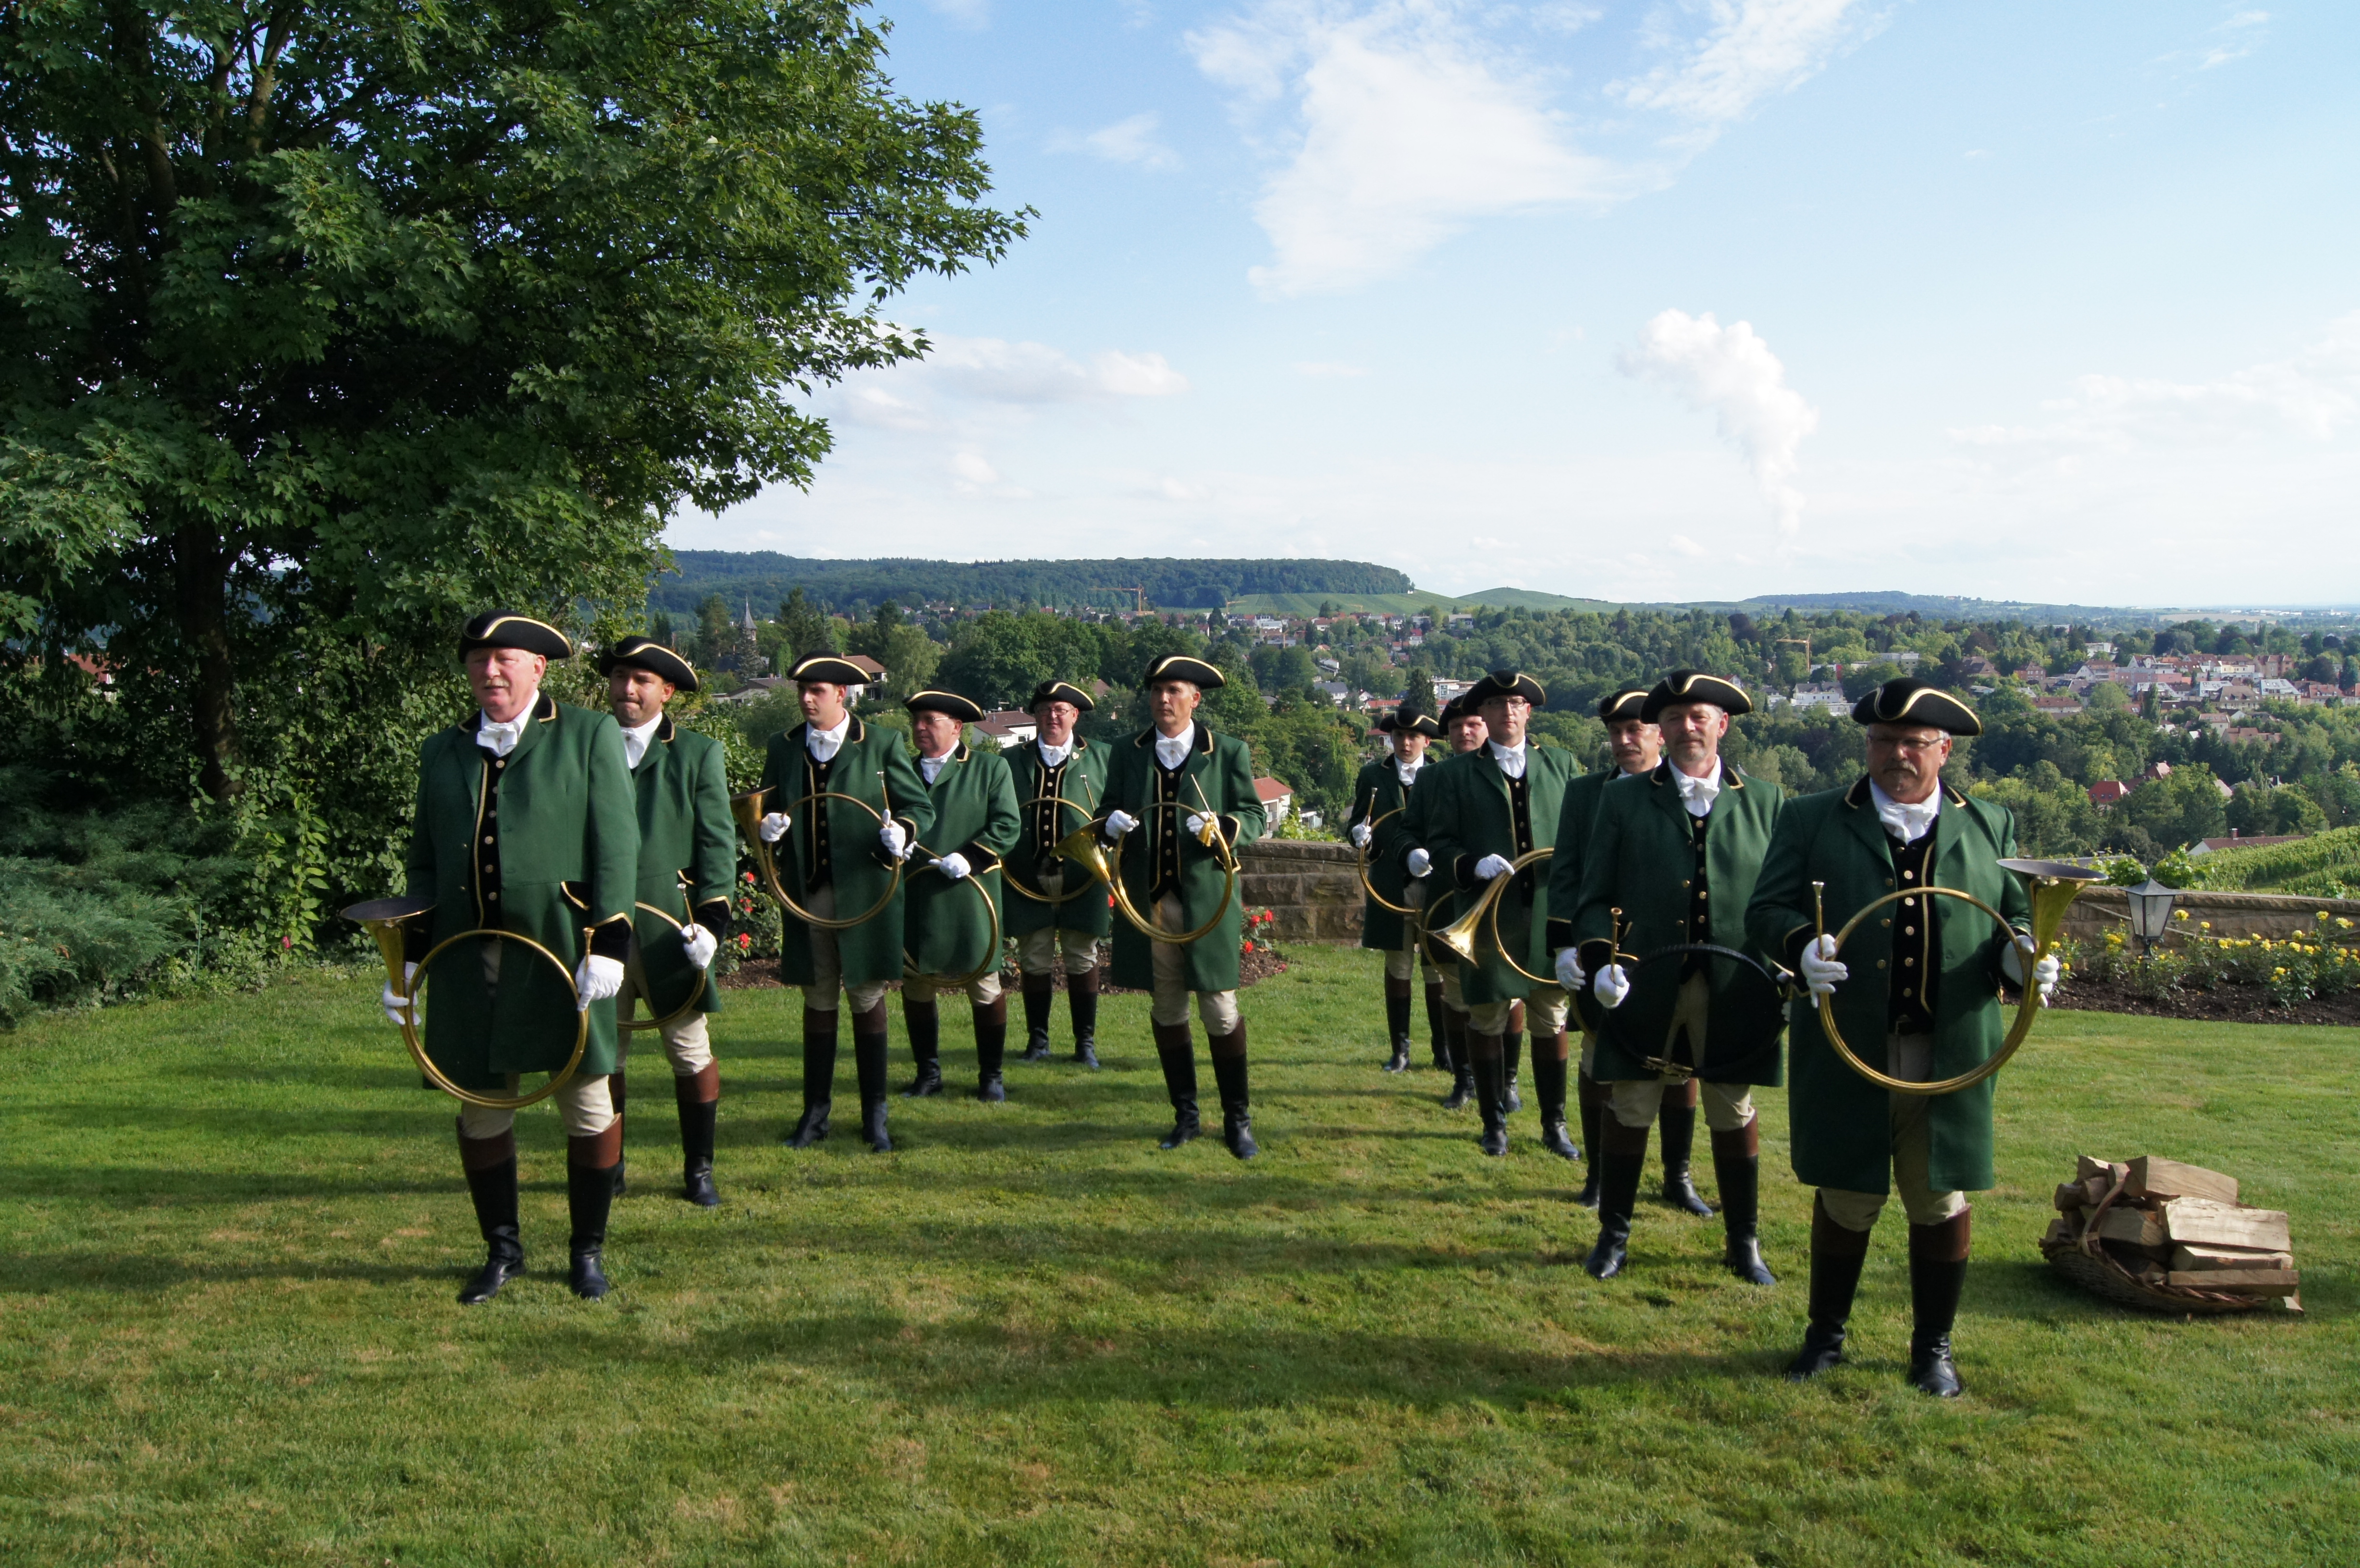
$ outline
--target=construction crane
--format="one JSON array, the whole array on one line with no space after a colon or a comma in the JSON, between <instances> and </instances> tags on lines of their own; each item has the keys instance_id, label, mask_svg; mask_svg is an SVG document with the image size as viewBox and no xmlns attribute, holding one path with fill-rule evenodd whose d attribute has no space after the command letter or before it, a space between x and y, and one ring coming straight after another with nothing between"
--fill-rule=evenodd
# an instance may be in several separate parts
<instances>
[{"instance_id":1,"label":"construction crane","mask_svg":"<svg viewBox=\"0 0 2360 1568\"><path fill-rule=\"evenodd\" d=\"M1097 591L1119 592L1132 593L1135 596L1135 614L1142 615L1146 614L1145 598L1145 591L1142 585L1098 585Z\"/></svg>"}]
</instances>

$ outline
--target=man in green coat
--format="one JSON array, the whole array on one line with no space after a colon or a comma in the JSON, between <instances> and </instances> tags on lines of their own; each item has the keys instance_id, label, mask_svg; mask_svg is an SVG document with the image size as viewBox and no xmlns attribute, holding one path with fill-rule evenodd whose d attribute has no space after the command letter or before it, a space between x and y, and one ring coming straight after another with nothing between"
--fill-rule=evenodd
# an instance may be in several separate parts
<instances>
[{"instance_id":1,"label":"man in green coat","mask_svg":"<svg viewBox=\"0 0 2360 1568\"><path fill-rule=\"evenodd\" d=\"M1579 958L1573 955L1572 912L1578 907L1586 847L1603 788L1618 779L1644 777L1660 764L1662 750L1661 728L1642 716L1648 687L1627 687L1601 697L1596 709L1607 731L1610 765L1578 779L1566 790L1550 870L1551 915L1547 944L1556 953L1560 982L1573 997L1570 1021L1582 1034L1576 1094L1583 1136L1582 1148L1590 1152L1583 1188L1574 1202L1583 1207L1597 1207L1600 1191L1599 1148L1607 1094L1593 1076L1596 1007L1579 980ZM1659 1117L1667 1200L1706 1215L1711 1212L1696 1194L1688 1174L1698 1105L1696 1083L1692 1079L1665 1086Z\"/></svg>"},{"instance_id":2,"label":"man in green coat","mask_svg":"<svg viewBox=\"0 0 2360 1568\"><path fill-rule=\"evenodd\" d=\"M1188 999L1196 994L1223 1105L1225 1143L1240 1160L1259 1152L1251 1128L1246 1029L1237 1005L1243 910L1226 873L1242 844L1260 838L1265 823L1246 742L1208 730L1194 717L1204 692L1225 683L1218 669L1195 658L1170 654L1152 662L1142 682L1153 720L1151 727L1112 749L1100 832L1105 843L1123 848L1120 874L1130 906L1165 931L1183 932L1210 924L1207 933L1186 945L1152 940L1128 920L1114 931L1114 984L1150 991L1153 1035L1175 1121L1159 1147L1175 1149L1199 1135L1196 1067L1188 1019Z\"/></svg>"},{"instance_id":3,"label":"man in green coat","mask_svg":"<svg viewBox=\"0 0 2360 1568\"><path fill-rule=\"evenodd\" d=\"M1558 973L1574 985L1587 982L1601 1008L1592 1073L1609 1090L1611 1113L1601 1132L1600 1236L1585 1265L1595 1278L1611 1278L1622 1269L1650 1125L1663 1105L1665 1085L1699 1078L1723 1209L1726 1268L1752 1284L1774 1284L1758 1246L1759 1133L1749 1087L1782 1083L1779 1012L1746 933L1743 913L1784 800L1779 789L1723 764L1719 747L1732 715L1751 711L1750 698L1732 681L1682 669L1653 688L1641 713L1661 728L1666 758L1647 778L1611 784L1602 793L1585 855L1579 904L1573 916L1574 957ZM1743 953L1740 960L1679 948L1699 943ZM1626 968L1624 957L1667 959Z\"/></svg>"},{"instance_id":4,"label":"man in green coat","mask_svg":"<svg viewBox=\"0 0 2360 1568\"><path fill-rule=\"evenodd\" d=\"M1348 837L1365 856L1371 896L1365 897L1361 946L1383 953L1384 992L1391 1053L1383 1070L1396 1073L1408 1069L1410 1053L1412 983L1421 966L1416 920L1393 905L1416 909L1424 903L1425 885L1407 877L1404 865L1408 800L1426 766L1426 746L1442 733L1437 722L1415 708L1406 705L1382 717L1374 727L1388 738L1388 754L1364 765L1354 782ZM1441 979L1429 955L1423 960L1426 1009L1437 1066L1448 1066L1448 1058L1443 1029Z\"/></svg>"},{"instance_id":5,"label":"man in green coat","mask_svg":"<svg viewBox=\"0 0 2360 1568\"><path fill-rule=\"evenodd\" d=\"M1929 1083L1973 1070L2000 1049L2005 1031L2000 983L2021 985L2031 942L2029 898L2022 880L1999 863L2016 852L2012 813L1940 783L1954 735L1980 734L1980 720L1961 701L1912 678L1901 678L1862 698L1852 716L1866 727L1868 774L1847 790L1819 793L1791 804L1777 825L1748 909L1748 926L1759 946L1786 954L1810 989L1793 1004L1792 1160L1797 1178L1815 1187L1808 1329L1790 1375L1806 1378L1839 1363L1872 1226L1896 1187L1907 1218L1913 1317L1909 1382L1939 1398L1961 1392L1950 1343L1969 1257L1970 1210L1963 1193L1993 1186L1993 1080L1940 1097L1891 1093L1852 1072L1827 1041L1818 999L1831 996L1839 1029L1863 1062L1897 1080ZM1824 921L1830 931L1878 898L1901 895L1855 931L1838 957L1831 934L1822 936L1814 884L1824 884ZM2007 917L2005 930L1970 904L1913 893L1932 887L1968 892ZM2044 956L2031 976L2045 1003L2058 978L2058 961Z\"/></svg>"},{"instance_id":6,"label":"man in green coat","mask_svg":"<svg viewBox=\"0 0 2360 1568\"><path fill-rule=\"evenodd\" d=\"M1037 726L1035 737L1007 753L1022 815L1022 833L1006 872L1005 931L1016 942L1027 1029L1024 1061L1047 1061L1056 967L1063 958L1076 1063L1096 1069L1095 1028L1099 994L1098 943L1110 933L1111 911L1105 889L1054 854L1056 844L1096 819L1104 791L1109 756L1108 747L1075 734L1076 724L1095 706L1090 695L1069 682L1052 680L1034 689L1029 707Z\"/></svg>"},{"instance_id":7,"label":"man in green coat","mask_svg":"<svg viewBox=\"0 0 2360 1568\"><path fill-rule=\"evenodd\" d=\"M466 623L460 646L479 712L423 743L408 866L408 893L433 898L432 913L406 928L407 983L435 945L473 930L503 931L539 943L572 972L572 982L521 942L487 938L455 944L435 959L423 1046L442 1074L467 1089L512 1095L515 1074L559 1073L568 1062L585 1011L589 1036L575 1072L555 1095L568 1137L571 1288L587 1300L607 1293L601 1256L622 1141L606 1080L616 1062L615 1007L629 948L638 837L622 737L611 716L559 703L538 690L550 659L572 657L571 644L552 626L513 613L493 610ZM459 1149L488 1258L458 1299L467 1305L486 1301L522 1269L513 1111L465 1105L458 1119ZM383 1001L398 1022L403 1004L388 984Z\"/></svg>"},{"instance_id":8,"label":"man in green coat","mask_svg":"<svg viewBox=\"0 0 2360 1568\"><path fill-rule=\"evenodd\" d=\"M832 655L814 655L791 670L806 721L770 742L762 782L767 810L758 825L786 892L805 913L819 920L858 921L839 931L811 924L791 907L782 914L781 981L803 988L803 1114L786 1142L805 1149L827 1136L837 1047L839 993L849 1001L864 1137L874 1151L889 1151L886 988L903 973L903 890L896 875L933 821L931 798L899 733L869 729L851 710L854 690L871 678L858 667Z\"/></svg>"},{"instance_id":9,"label":"man in green coat","mask_svg":"<svg viewBox=\"0 0 2360 1568\"><path fill-rule=\"evenodd\" d=\"M904 1016L917 1075L906 1094L913 1098L941 1092L939 992L946 985L964 989L970 1003L978 1067L978 1098L990 1104L1005 1101L1002 1068L1009 1014L1000 978L1001 954L993 918L1001 906L1001 862L1019 837L1019 811L1010 768L995 747L978 751L963 743L964 726L984 716L979 705L955 693L928 690L906 698L918 755L915 768L929 789L934 819L921 845L906 897Z\"/></svg>"},{"instance_id":10,"label":"man in green coat","mask_svg":"<svg viewBox=\"0 0 2360 1568\"><path fill-rule=\"evenodd\" d=\"M1420 889L1421 920L1426 929L1419 944L1440 977L1443 1050L1437 1065L1452 1073L1452 1084L1441 1102L1444 1110L1459 1110L1478 1096L1469 1041L1469 1013L1461 984L1461 964L1431 940L1431 931L1461 911L1454 889L1435 890L1423 879L1409 880L1406 866L1409 854L1424 847L1432 827L1428 805L1439 792L1430 788L1422 794L1413 789L1404 819L1404 832L1393 847L1392 857L1403 864L1403 877ZM1437 778L1443 768L1482 747L1488 736L1481 716L1466 709L1462 695L1445 703L1438 720L1449 756L1429 762ZM1504 1044L1512 1048L1520 1041L1523 1019L1512 1015Z\"/></svg>"},{"instance_id":11,"label":"man in green coat","mask_svg":"<svg viewBox=\"0 0 2360 1568\"><path fill-rule=\"evenodd\" d=\"M1459 986L1468 1006L1470 1052L1483 1124L1480 1146L1489 1156L1505 1155L1510 1109L1504 1043L1517 1002L1523 1002L1532 1036L1534 1077L1539 1100L1545 1148L1572 1158L1565 1130L1568 995L1551 976L1545 939L1549 909L1546 871L1537 865L1515 870L1512 863L1532 851L1553 848L1566 789L1580 770L1571 751L1527 743L1529 713L1547 700L1538 681L1514 670L1494 670L1465 693L1464 702L1481 716L1488 736L1482 747L1444 765L1426 785L1437 792L1424 817L1424 843L1406 856L1407 870L1416 877L1437 872L1463 914L1501 877L1513 877L1500 893L1496 925L1488 920L1478 934L1474 960L1460 964Z\"/></svg>"},{"instance_id":12,"label":"man in green coat","mask_svg":"<svg viewBox=\"0 0 2360 1568\"><path fill-rule=\"evenodd\" d=\"M644 1002L672 1070L683 1160L683 1197L702 1207L720 1203L712 1176L719 1083L705 1018L721 1005L708 968L727 934L738 850L724 754L718 740L678 727L665 709L674 694L699 690L697 671L672 649L646 637L631 636L601 655L597 667L607 679L610 708L620 728L635 791L640 845L632 946L617 1006L618 1023L629 1020L634 1002ZM609 1090L617 1116L626 1121L626 1070L630 1030L620 1030ZM624 1167L617 1161L616 1192L622 1195Z\"/></svg>"}]
</instances>

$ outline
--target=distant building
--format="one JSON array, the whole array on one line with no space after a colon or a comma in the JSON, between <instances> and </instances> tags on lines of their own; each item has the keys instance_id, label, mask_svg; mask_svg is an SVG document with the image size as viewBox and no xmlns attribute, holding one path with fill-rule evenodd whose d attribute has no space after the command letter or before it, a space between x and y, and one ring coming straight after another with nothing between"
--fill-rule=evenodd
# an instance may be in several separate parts
<instances>
[{"instance_id":1,"label":"distant building","mask_svg":"<svg viewBox=\"0 0 2360 1568\"><path fill-rule=\"evenodd\" d=\"M1265 813L1264 837L1273 833L1293 806L1293 792L1291 788L1271 777L1258 777L1253 781L1255 789Z\"/></svg>"},{"instance_id":2,"label":"distant building","mask_svg":"<svg viewBox=\"0 0 2360 1568\"><path fill-rule=\"evenodd\" d=\"M2228 836L2204 839L2189 851L2191 858L2231 847L2265 847L2300 841L2309 835L2296 834L2242 836L2234 831Z\"/></svg>"},{"instance_id":3,"label":"distant building","mask_svg":"<svg viewBox=\"0 0 2360 1568\"><path fill-rule=\"evenodd\" d=\"M2088 788L2087 794L2093 806L2102 811L2109 809L2129 794L2136 786L2108 779Z\"/></svg>"},{"instance_id":4,"label":"distant building","mask_svg":"<svg viewBox=\"0 0 2360 1568\"><path fill-rule=\"evenodd\" d=\"M1002 752L1034 740L1038 734L1038 724L1032 714L1023 710L1010 709L989 712L973 727L990 739Z\"/></svg>"}]
</instances>

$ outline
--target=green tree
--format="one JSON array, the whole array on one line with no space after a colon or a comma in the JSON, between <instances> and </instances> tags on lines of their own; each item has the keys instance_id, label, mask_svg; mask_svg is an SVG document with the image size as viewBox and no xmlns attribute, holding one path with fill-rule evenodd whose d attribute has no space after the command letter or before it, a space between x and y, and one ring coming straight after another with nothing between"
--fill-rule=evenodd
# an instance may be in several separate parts
<instances>
[{"instance_id":1,"label":"green tree","mask_svg":"<svg viewBox=\"0 0 2360 1568\"><path fill-rule=\"evenodd\" d=\"M803 588L792 588L781 606L779 617L791 663L817 654L836 652L833 618L808 602Z\"/></svg>"},{"instance_id":2,"label":"green tree","mask_svg":"<svg viewBox=\"0 0 2360 1568\"><path fill-rule=\"evenodd\" d=\"M875 659L887 671L886 691L878 694L898 700L934 685L945 649L931 640L922 628L904 621L898 605L889 601L878 608L869 622L851 628L845 638L845 651Z\"/></svg>"},{"instance_id":3,"label":"green tree","mask_svg":"<svg viewBox=\"0 0 2360 1568\"><path fill-rule=\"evenodd\" d=\"M725 508L773 482L805 483L829 443L825 425L794 405L814 384L922 354L923 339L886 324L880 307L914 277L998 258L1022 222L978 204L988 185L972 114L897 96L882 71L883 35L843 2L494 0L458 8L366 0L325 8L254 0L61 0L0 10L0 635L63 653L105 646L125 702L158 717L148 768L226 799L246 783L251 736L277 745L268 690L302 686L306 626L366 653L386 702L437 667L466 612L499 602L572 622L577 603L638 604L672 507ZM379 705L354 715L360 741L409 749Z\"/></svg>"}]
</instances>

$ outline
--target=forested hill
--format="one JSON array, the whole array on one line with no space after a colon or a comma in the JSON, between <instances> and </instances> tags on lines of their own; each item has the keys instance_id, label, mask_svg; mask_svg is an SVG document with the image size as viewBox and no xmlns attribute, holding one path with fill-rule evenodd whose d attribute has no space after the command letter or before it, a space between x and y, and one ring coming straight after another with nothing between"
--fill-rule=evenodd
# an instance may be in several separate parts
<instances>
[{"instance_id":1,"label":"forested hill","mask_svg":"<svg viewBox=\"0 0 2360 1568\"><path fill-rule=\"evenodd\" d=\"M907 605L943 601L960 604L1133 607L1133 587L1142 589L1151 606L1173 609L1220 607L1232 598L1259 594L1385 594L1408 593L1415 586L1406 573L1372 563L1314 559L1217 560L1139 559L1049 560L963 562L911 559L819 560L764 552L676 550L677 573L658 575L650 584L650 609L691 615L708 594L719 593L734 609L750 600L758 615L770 616L792 587L803 587L808 599L848 611L892 601Z\"/></svg>"}]
</instances>

